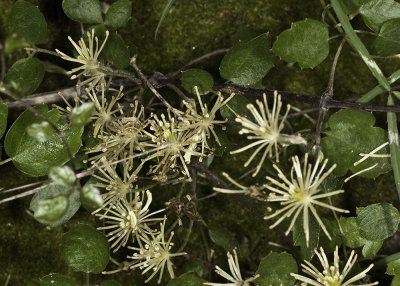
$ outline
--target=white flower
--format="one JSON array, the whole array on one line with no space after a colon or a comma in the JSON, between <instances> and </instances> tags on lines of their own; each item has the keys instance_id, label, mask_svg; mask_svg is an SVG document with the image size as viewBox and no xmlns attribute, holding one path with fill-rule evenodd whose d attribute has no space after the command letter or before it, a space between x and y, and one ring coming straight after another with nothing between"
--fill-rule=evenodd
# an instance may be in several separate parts
<instances>
[{"instance_id":1,"label":"white flower","mask_svg":"<svg viewBox=\"0 0 400 286\"><path fill-rule=\"evenodd\" d=\"M147 224L162 220L164 218L149 218L152 216L163 211L163 209L150 213L149 207L152 201L152 193L149 190L140 192L136 191L134 194L134 198L132 200L132 193L129 201L126 199L122 199L112 206L105 214L99 213L95 214L101 219L105 219L106 226L97 228L100 230L104 230L111 231L106 234L110 243L112 243L111 247L115 253L121 246L126 246L130 237L132 236L132 242L136 238L137 241L146 239L148 235L154 232ZM145 193L147 197L147 201L145 201Z\"/></svg>"},{"instance_id":2,"label":"white flower","mask_svg":"<svg viewBox=\"0 0 400 286\"><path fill-rule=\"evenodd\" d=\"M183 101L183 102L187 109L187 112L179 118L184 123L179 125L179 130L192 130L194 134L199 134L202 148L201 149L201 153L204 153L205 148L210 148L207 141L211 137L211 133L217 143L217 144L221 146L220 141L214 129L214 125L222 124L226 122L226 120L217 120L215 119L217 111L231 100L234 95L235 94L231 94L228 98L224 100L223 96L219 93L217 95L217 99L210 111L207 105L203 102L196 86L195 90L199 104L201 110L197 111L196 105L194 101L189 102Z\"/></svg>"},{"instance_id":3,"label":"white flower","mask_svg":"<svg viewBox=\"0 0 400 286\"><path fill-rule=\"evenodd\" d=\"M218 283L206 282L202 284L204 285L215 286L223 286L221 285L230 286L249 286L251 282L255 282L254 281L258 276L258 275L245 279L243 279L241 273L237 255L235 248L233 251L233 255L229 252L227 252L228 262L229 267L231 274L229 274L223 270L218 266L216 266L216 268L215 272L222 277L229 281L228 283Z\"/></svg>"},{"instance_id":4,"label":"white flower","mask_svg":"<svg viewBox=\"0 0 400 286\"><path fill-rule=\"evenodd\" d=\"M267 156L271 158L275 157L277 162L279 162L279 158L280 146L285 147L294 144L306 144L305 139L300 136L280 134L284 127L285 120L290 109L290 105L288 105L285 113L280 119L280 113L282 106L281 97L275 90L274 97L274 101L272 110L269 109L267 99L265 93L263 96L264 101L257 100L258 110L253 104L249 104L246 106L256 121L254 122L242 116L237 116L236 121L241 124L243 128L239 132L239 134L249 134L246 139L255 140L254 142L242 148L231 152L231 154L236 154L257 146L257 148L243 166L247 167L261 151L264 149L260 160L252 176L256 176L260 170Z\"/></svg>"},{"instance_id":5,"label":"white flower","mask_svg":"<svg viewBox=\"0 0 400 286\"><path fill-rule=\"evenodd\" d=\"M150 233L147 240L142 241L140 240L138 241L139 247L127 247L130 249L134 250L135 252L130 258L134 260L133 265L129 268L133 269L138 268L142 270L142 274L152 271L153 272L145 282L146 283L159 273L159 278L157 282L160 284L163 274L165 267L166 267L171 278L174 278L175 276L173 269L173 264L170 258L183 255L187 253L172 253L171 250L173 245L172 240L174 234L172 231L169 238L166 242L165 237L165 217L164 220L160 225L160 232L156 235Z\"/></svg>"},{"instance_id":6,"label":"white flower","mask_svg":"<svg viewBox=\"0 0 400 286\"><path fill-rule=\"evenodd\" d=\"M287 230L286 235L290 232L301 212L303 213L303 225L307 246L309 242L309 212L311 212L329 239L331 238L315 207L317 206L340 212L347 213L347 210L341 209L319 200L336 195L344 192L344 190L337 190L325 193L321 193L320 185L335 168L334 164L328 171L324 172L328 161L326 158L320 166L321 160L318 158L314 166L308 163L308 154L306 154L304 159L303 168L297 155L291 158L293 164L289 179L275 164L274 167L278 173L279 181L274 178L266 177L269 182L266 186L271 192L268 198L269 202L280 202L281 208L276 211L271 215L265 217L265 219L270 219L279 216L279 219L269 228L273 228L279 224L288 217L292 217L290 224Z\"/></svg>"},{"instance_id":7,"label":"white flower","mask_svg":"<svg viewBox=\"0 0 400 286\"><path fill-rule=\"evenodd\" d=\"M99 133L103 132L104 128L108 126L115 118L114 117L115 113L119 112L122 113L122 109L118 104L118 100L122 98L124 94L122 92L122 86L121 88L116 96L112 96L110 99L106 97L105 93L105 89L104 85L101 85L101 92L100 101L94 89L86 89L86 94L94 104L96 109L91 118L95 120L93 124L94 128L93 136L94 134L95 138Z\"/></svg>"},{"instance_id":8,"label":"white flower","mask_svg":"<svg viewBox=\"0 0 400 286\"><path fill-rule=\"evenodd\" d=\"M81 85L88 84L92 87L96 86L100 82L104 82L105 74L100 70L103 66L99 59L99 56L104 47L109 35L109 31L106 31L106 35L104 40L100 47L98 37L94 37L94 29L92 29L91 33L87 31L88 47L82 37L78 42L78 44L69 37L68 38L74 47L79 56L73 57L69 56L62 52L56 49L56 52L60 55L62 59L80 64L80 66L69 71L67 73L72 75L70 79L74 79L82 75L88 78L81 83Z\"/></svg>"},{"instance_id":9,"label":"white flower","mask_svg":"<svg viewBox=\"0 0 400 286\"><path fill-rule=\"evenodd\" d=\"M190 178L190 174L187 165L191 160L192 156L201 157L205 154L196 151L196 147L200 140L200 135L192 135L190 131L179 131L175 118L171 116L170 112L168 112L168 118L163 114L161 114L160 119L157 115L153 114L150 123L150 129L153 133L151 139L159 147L166 146L164 148L147 157L144 162L154 159L158 160L157 164L153 165L150 170L150 173L155 174L157 178L167 178L169 173L174 172L178 170L182 172L186 177Z\"/></svg>"},{"instance_id":10,"label":"white flower","mask_svg":"<svg viewBox=\"0 0 400 286\"><path fill-rule=\"evenodd\" d=\"M369 265L369 267L364 270L360 273L346 280L345 280L350 271L355 264L357 260L357 256L353 250L342 271L340 271L339 263L338 246L334 253L334 260L333 265L330 265L327 258L325 252L321 246L319 253L316 249L315 252L323 268L322 273L313 265L309 261L305 261L305 264L302 264L303 272L311 276L311 278L303 276L298 274L292 273L291 275L296 279L302 282L305 282L300 285L327 286L352 286L354 282L361 280L365 277L367 272L373 267L373 264ZM359 286L370 286L379 284L377 281L372 283L364 284L356 284Z\"/></svg>"},{"instance_id":11,"label":"white flower","mask_svg":"<svg viewBox=\"0 0 400 286\"><path fill-rule=\"evenodd\" d=\"M138 168L131 172L132 161L124 161L120 163L121 169L121 175L118 174L116 170L117 168L117 164L111 164L106 158L105 156L100 159L101 164L100 165L96 163L94 165L100 173L92 176L100 181L94 185L107 191L101 195L104 201L102 209L110 209L111 206L115 204L121 200L126 199L128 193L134 190L133 184L137 181L137 173L141 170ZM100 209L94 212L98 212Z\"/></svg>"}]
</instances>

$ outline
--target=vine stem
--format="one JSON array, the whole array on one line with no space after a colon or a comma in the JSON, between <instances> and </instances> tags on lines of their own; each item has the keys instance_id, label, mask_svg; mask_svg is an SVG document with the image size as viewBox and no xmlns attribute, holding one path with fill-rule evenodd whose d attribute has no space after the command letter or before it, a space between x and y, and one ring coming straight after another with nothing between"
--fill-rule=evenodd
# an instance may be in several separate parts
<instances>
[{"instance_id":1,"label":"vine stem","mask_svg":"<svg viewBox=\"0 0 400 286\"><path fill-rule=\"evenodd\" d=\"M326 89L321 98L319 106L319 113L317 122L316 126L315 143L315 147L319 148L322 129L323 123L329 108L327 105L328 101L333 98L333 92L335 73L338 61L340 55L345 42L345 38L343 38L338 48L333 61L329 79L328 85Z\"/></svg>"},{"instance_id":2,"label":"vine stem","mask_svg":"<svg viewBox=\"0 0 400 286\"><path fill-rule=\"evenodd\" d=\"M182 112L171 106L162 96L156 89L152 84L146 77L139 68L136 63L136 57L133 57L131 60L131 65L137 73L138 74L140 78L153 93L165 106L178 116L182 114Z\"/></svg>"}]
</instances>

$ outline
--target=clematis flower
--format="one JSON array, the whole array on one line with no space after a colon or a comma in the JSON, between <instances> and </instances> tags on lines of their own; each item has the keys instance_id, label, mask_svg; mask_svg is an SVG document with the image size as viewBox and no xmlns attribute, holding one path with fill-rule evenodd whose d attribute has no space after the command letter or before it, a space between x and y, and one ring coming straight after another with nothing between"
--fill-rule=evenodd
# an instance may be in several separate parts
<instances>
[{"instance_id":1,"label":"clematis flower","mask_svg":"<svg viewBox=\"0 0 400 286\"><path fill-rule=\"evenodd\" d=\"M299 274L291 273L294 278L302 282L302 286L310 285L317 286L348 286L355 285L354 282L362 280L366 275L366 274L373 266L373 264L369 265L366 269L350 278L346 280L347 276L355 264L357 260L357 256L353 250L350 255L345 265L340 272L339 261L338 248L336 245L336 249L334 253L334 258L333 265L330 265L327 258L322 246L319 253L316 249L315 252L323 268L322 272L316 268L313 264L308 261L302 264L303 272L309 275L311 278ZM377 285L379 282L372 282L374 283L362 284L356 284L359 286L368 286Z\"/></svg>"}]
</instances>

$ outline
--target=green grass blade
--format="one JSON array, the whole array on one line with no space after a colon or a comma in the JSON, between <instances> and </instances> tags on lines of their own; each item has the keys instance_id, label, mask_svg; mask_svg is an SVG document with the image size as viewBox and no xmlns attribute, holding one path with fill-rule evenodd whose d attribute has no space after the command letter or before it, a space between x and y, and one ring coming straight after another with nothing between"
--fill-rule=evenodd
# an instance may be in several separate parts
<instances>
[{"instance_id":1,"label":"green grass blade","mask_svg":"<svg viewBox=\"0 0 400 286\"><path fill-rule=\"evenodd\" d=\"M380 94L386 90L379 85L378 85L367 93L361 96L357 101L358 102L362 103L366 103L370 101ZM392 84L396 82L396 81L400 79L400 70L396 70L388 79L389 83Z\"/></svg>"},{"instance_id":2,"label":"green grass blade","mask_svg":"<svg viewBox=\"0 0 400 286\"><path fill-rule=\"evenodd\" d=\"M387 115L389 139L390 150L391 156L391 161L392 167L394 174L395 183L399 198L400 198L400 155L399 136L397 122L397 118L396 113L392 112L388 112ZM389 94L388 101L388 105L394 105L393 99L391 94Z\"/></svg>"},{"instance_id":3,"label":"green grass blade","mask_svg":"<svg viewBox=\"0 0 400 286\"><path fill-rule=\"evenodd\" d=\"M344 12L338 0L331 0L332 6L347 36L347 40L351 45L359 54L372 73L379 83L385 90L390 91L390 85L388 81L384 75L379 67L369 53L367 49L355 32L351 25L347 15Z\"/></svg>"},{"instance_id":4,"label":"green grass blade","mask_svg":"<svg viewBox=\"0 0 400 286\"><path fill-rule=\"evenodd\" d=\"M175 0L168 0L168 1L165 6L160 19L156 28L155 33L155 37L156 39L159 29L161 26L167 14L170 9L170 8Z\"/></svg>"}]
</instances>

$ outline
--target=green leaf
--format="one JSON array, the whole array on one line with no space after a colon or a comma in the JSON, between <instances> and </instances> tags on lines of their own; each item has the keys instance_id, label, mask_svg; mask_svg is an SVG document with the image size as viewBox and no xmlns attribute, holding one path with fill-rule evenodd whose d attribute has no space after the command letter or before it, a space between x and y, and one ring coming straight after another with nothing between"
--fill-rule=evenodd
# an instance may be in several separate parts
<instances>
[{"instance_id":1,"label":"green leaf","mask_svg":"<svg viewBox=\"0 0 400 286\"><path fill-rule=\"evenodd\" d=\"M40 286L75 286L75 283L68 277L67 276L56 273L55 273L44 276L40 280Z\"/></svg>"},{"instance_id":2,"label":"green leaf","mask_svg":"<svg viewBox=\"0 0 400 286\"><path fill-rule=\"evenodd\" d=\"M386 91L385 90L381 85L378 85L362 96L357 100L357 102L364 103L366 103L370 101L382 93ZM400 79L400 70L398 70L391 74L388 79L390 85L394 83L398 80Z\"/></svg>"},{"instance_id":3,"label":"green leaf","mask_svg":"<svg viewBox=\"0 0 400 286\"><path fill-rule=\"evenodd\" d=\"M49 171L49 177L54 183L66 186L72 186L76 180L76 177L74 172L70 167L66 166L61 166L63 167L52 167Z\"/></svg>"},{"instance_id":4,"label":"green leaf","mask_svg":"<svg viewBox=\"0 0 400 286\"><path fill-rule=\"evenodd\" d=\"M181 270L183 273L190 272L196 273L199 277L203 277L204 275L204 263L202 260L195 258L194 258L184 262L186 263L182 266Z\"/></svg>"},{"instance_id":5,"label":"green leaf","mask_svg":"<svg viewBox=\"0 0 400 286\"><path fill-rule=\"evenodd\" d=\"M370 0L362 5L360 9L360 13L363 17L365 23L372 31L378 32L382 24L388 20L396 18L400 18L400 4L393 0Z\"/></svg>"},{"instance_id":6,"label":"green leaf","mask_svg":"<svg viewBox=\"0 0 400 286\"><path fill-rule=\"evenodd\" d=\"M335 220L322 219L322 220L325 225L327 229L327 230L331 236L331 240L325 235L320 236L320 245L323 245L324 249L324 251L328 253L333 252L335 251L336 247L340 247L342 243L343 242L341 233L337 221Z\"/></svg>"},{"instance_id":7,"label":"green leaf","mask_svg":"<svg viewBox=\"0 0 400 286\"><path fill-rule=\"evenodd\" d=\"M121 284L114 280L107 280L103 281L100 285L101 286L121 286Z\"/></svg>"},{"instance_id":8,"label":"green leaf","mask_svg":"<svg viewBox=\"0 0 400 286\"><path fill-rule=\"evenodd\" d=\"M62 5L63 10L68 17L73 20L79 22L89 24L98 24L103 22L101 11L101 6L99 0L63 0Z\"/></svg>"},{"instance_id":9,"label":"green leaf","mask_svg":"<svg viewBox=\"0 0 400 286\"><path fill-rule=\"evenodd\" d=\"M391 275L393 275L400 276L400 259L397 259L392 261L387 264L386 274Z\"/></svg>"},{"instance_id":10,"label":"green leaf","mask_svg":"<svg viewBox=\"0 0 400 286\"><path fill-rule=\"evenodd\" d=\"M383 241L381 240L377 240L379 241L367 241L367 243L363 246L362 253L365 258L367 258L375 256L381 248L383 244Z\"/></svg>"},{"instance_id":11,"label":"green leaf","mask_svg":"<svg viewBox=\"0 0 400 286\"><path fill-rule=\"evenodd\" d=\"M382 128L374 127L375 122L375 118L372 113L358 110L342 110L333 114L329 119L327 124L330 130L326 132L327 136L322 139L321 143L322 149L327 158L329 158L330 164L338 164L334 172L338 176L345 175L349 169L354 173L377 164L374 168L358 175L364 177L376 177L389 171L391 167L388 158L368 158L363 162L355 166L353 165L362 158L359 154L367 154L381 145L387 142L387 136ZM388 148L384 148L376 153L379 154L388 154Z\"/></svg>"},{"instance_id":12,"label":"green leaf","mask_svg":"<svg viewBox=\"0 0 400 286\"><path fill-rule=\"evenodd\" d=\"M99 274L104 270L108 263L110 253L107 239L104 235L93 227L89 225L80 224L75 226L67 233L62 237L63 247L63 255L66 262L74 271L80 271L82 272Z\"/></svg>"},{"instance_id":13,"label":"green leaf","mask_svg":"<svg viewBox=\"0 0 400 286\"><path fill-rule=\"evenodd\" d=\"M35 219L42 223L48 224L53 223L60 220L60 219L66 212L68 208L68 201L67 197L61 195L53 198L38 200L34 210L34 215Z\"/></svg>"},{"instance_id":14,"label":"green leaf","mask_svg":"<svg viewBox=\"0 0 400 286\"><path fill-rule=\"evenodd\" d=\"M48 140L54 132L52 127L47 121L43 121L39 123L34 123L28 126L26 130L26 131L29 136L42 143Z\"/></svg>"},{"instance_id":15,"label":"green leaf","mask_svg":"<svg viewBox=\"0 0 400 286\"><path fill-rule=\"evenodd\" d=\"M391 285L392 286L400 286L400 276L398 276L396 275L393 279Z\"/></svg>"},{"instance_id":16,"label":"green leaf","mask_svg":"<svg viewBox=\"0 0 400 286\"><path fill-rule=\"evenodd\" d=\"M82 188L81 193L81 200L83 205L87 210L92 211L98 209L103 206L103 200L99 190L94 186L91 184L87 184Z\"/></svg>"},{"instance_id":17,"label":"green leaf","mask_svg":"<svg viewBox=\"0 0 400 286\"><path fill-rule=\"evenodd\" d=\"M50 184L43 187L40 191L35 194L30 203L30 209L35 212L36 212L40 205L40 201L49 200L61 196L68 197L68 207L64 214L56 220L52 221L39 221L47 224L53 227L55 227L65 223L77 212L81 204L80 199L79 192L75 190L71 190L71 188L61 185L54 184Z\"/></svg>"},{"instance_id":18,"label":"green leaf","mask_svg":"<svg viewBox=\"0 0 400 286\"><path fill-rule=\"evenodd\" d=\"M239 94L235 94L231 100L225 105L221 107L220 111L221 115L224 119L227 119L229 124L233 124L237 127L237 123L235 123L236 116L235 113L241 116L245 117L249 119L253 119L253 117L249 110L245 107L249 104L253 103L253 102L243 95Z\"/></svg>"},{"instance_id":19,"label":"green leaf","mask_svg":"<svg viewBox=\"0 0 400 286\"><path fill-rule=\"evenodd\" d=\"M400 19L394 19L388 21L383 24L379 32L379 34L374 43L377 53L382 56L389 56L395 54L400 54Z\"/></svg>"},{"instance_id":20,"label":"green leaf","mask_svg":"<svg viewBox=\"0 0 400 286\"><path fill-rule=\"evenodd\" d=\"M211 225L208 230L211 241L217 245L221 247L227 251L231 251L236 248L237 248L239 244L237 240L235 238L233 233L220 225Z\"/></svg>"},{"instance_id":21,"label":"green leaf","mask_svg":"<svg viewBox=\"0 0 400 286\"><path fill-rule=\"evenodd\" d=\"M110 26L116 29L119 28L124 27L128 22L131 17L132 8L132 4L131 1L127 0L118 0L111 5L107 12L105 20L105 24Z\"/></svg>"},{"instance_id":22,"label":"green leaf","mask_svg":"<svg viewBox=\"0 0 400 286\"><path fill-rule=\"evenodd\" d=\"M25 39L29 42L33 44L41 44L47 42L48 38L48 30L46 20L41 12L38 7L29 2L21 0L14 3L11 10L9 27L10 27L12 32L17 34Z\"/></svg>"},{"instance_id":23,"label":"green leaf","mask_svg":"<svg viewBox=\"0 0 400 286\"><path fill-rule=\"evenodd\" d=\"M221 77L236 84L244 86L254 85L262 79L274 65L273 62L273 56L270 50L270 39L269 34L265 33L247 42L240 42L233 47L224 57L221 62L220 69L220 73Z\"/></svg>"},{"instance_id":24,"label":"green leaf","mask_svg":"<svg viewBox=\"0 0 400 286\"><path fill-rule=\"evenodd\" d=\"M284 252L280 253L271 252L270 254L261 260L260 264L256 273L260 275L255 281L256 286L277 286L284 285L289 286L295 284L295 279L289 273L297 273L298 269L296 261L290 254Z\"/></svg>"},{"instance_id":25,"label":"green leaf","mask_svg":"<svg viewBox=\"0 0 400 286\"><path fill-rule=\"evenodd\" d=\"M212 89L214 84L214 80L211 74L206 71L199 69L188 69L181 74L180 78L182 87L188 92L196 95L195 88L193 87L197 86L199 94L202 95L209 93Z\"/></svg>"},{"instance_id":26,"label":"green leaf","mask_svg":"<svg viewBox=\"0 0 400 286\"><path fill-rule=\"evenodd\" d=\"M352 14L357 12L363 3L367 1L368 0L339 0L344 12L347 14Z\"/></svg>"},{"instance_id":27,"label":"green leaf","mask_svg":"<svg viewBox=\"0 0 400 286\"><path fill-rule=\"evenodd\" d=\"M357 220L356 217L350 217L346 218L341 216L340 220L340 224L343 231L343 239L344 245L345 245L350 248L357 248L362 246L366 244L368 241L362 237L361 237L359 229L357 224Z\"/></svg>"},{"instance_id":28,"label":"green leaf","mask_svg":"<svg viewBox=\"0 0 400 286\"><path fill-rule=\"evenodd\" d=\"M5 77L5 82L13 87L13 88L18 95L24 96L32 94L40 85L44 77L45 72L43 63L39 60L35 58L31 57L29 58L21 59L14 63L10 68L7 73Z\"/></svg>"},{"instance_id":29,"label":"green leaf","mask_svg":"<svg viewBox=\"0 0 400 286\"><path fill-rule=\"evenodd\" d=\"M303 225L303 219L301 215L295 222L292 232L293 232L293 244L296 246L300 246L301 255L302 259L310 260L315 254L314 249L318 248L320 237L320 229L319 225L314 217L312 216L309 217L309 245L307 246Z\"/></svg>"},{"instance_id":30,"label":"green leaf","mask_svg":"<svg viewBox=\"0 0 400 286\"><path fill-rule=\"evenodd\" d=\"M7 126L8 110L8 109L7 105L3 102L1 98L0 99L0 138L1 138L5 131Z\"/></svg>"},{"instance_id":31,"label":"green leaf","mask_svg":"<svg viewBox=\"0 0 400 286\"><path fill-rule=\"evenodd\" d=\"M120 69L123 69L129 66L130 62L130 54L129 50L121 36L115 32L112 32L109 37L109 39L106 44L102 52L103 55L107 61L111 63L116 67Z\"/></svg>"},{"instance_id":32,"label":"green leaf","mask_svg":"<svg viewBox=\"0 0 400 286\"><path fill-rule=\"evenodd\" d=\"M360 56L371 72L385 90L390 91L390 85L388 81L375 61L369 53L367 49L355 32L351 25L347 15L344 13L342 8L338 0L331 0L332 7L333 7L336 14L347 36L347 40Z\"/></svg>"},{"instance_id":33,"label":"green leaf","mask_svg":"<svg viewBox=\"0 0 400 286\"><path fill-rule=\"evenodd\" d=\"M391 157L391 161L394 177L396 188L399 197L400 199L400 154L399 137L397 121L397 117L396 113L392 112L387 112L387 117L389 137L390 151ZM393 99L391 94L389 94L388 99L388 106L393 106L394 104ZM392 92L396 95L397 92Z\"/></svg>"},{"instance_id":34,"label":"green leaf","mask_svg":"<svg viewBox=\"0 0 400 286\"><path fill-rule=\"evenodd\" d=\"M83 126L89 123L91 119L91 115L92 115L95 109L94 103L92 102L87 102L83 103L79 106L73 108L71 114L71 121L73 125L78 126Z\"/></svg>"},{"instance_id":35,"label":"green leaf","mask_svg":"<svg viewBox=\"0 0 400 286\"><path fill-rule=\"evenodd\" d=\"M55 131L46 142L40 143L28 135L26 128L33 123L43 121L29 111L25 111L16 120L7 133L5 140L5 150L9 157L12 158L14 165L21 171L32 176L40 176L47 175L51 167L63 165L70 160L67 153L63 141ZM53 122L58 128L64 132L72 155L77 153L81 145L81 138L83 131L83 127L71 127L67 125L65 118L60 115L59 111L55 109L48 111L46 106L41 106L36 109L45 116L49 120Z\"/></svg>"},{"instance_id":36,"label":"green leaf","mask_svg":"<svg viewBox=\"0 0 400 286\"><path fill-rule=\"evenodd\" d=\"M305 19L305 20L293 23L290 29L284 31L279 35L272 48L273 52L282 59L288 62L297 62L301 68L313 68L320 64L329 54L329 46L328 42L329 36L328 29L325 24L313 19Z\"/></svg>"},{"instance_id":37,"label":"green leaf","mask_svg":"<svg viewBox=\"0 0 400 286\"><path fill-rule=\"evenodd\" d=\"M361 208L357 208L357 224L360 230L360 235L364 238L371 241L383 240L393 235L397 231L400 220L400 215L398 210L389 203L377 203Z\"/></svg>"},{"instance_id":38,"label":"green leaf","mask_svg":"<svg viewBox=\"0 0 400 286\"><path fill-rule=\"evenodd\" d=\"M178 277L169 281L168 286L202 286L205 281L205 280L199 277L194 273L185 273Z\"/></svg>"}]
</instances>

